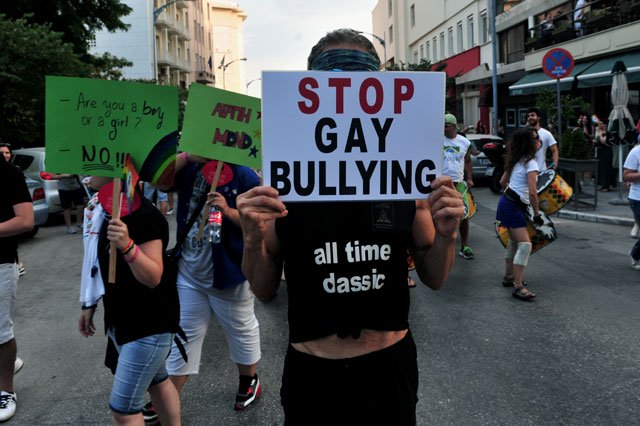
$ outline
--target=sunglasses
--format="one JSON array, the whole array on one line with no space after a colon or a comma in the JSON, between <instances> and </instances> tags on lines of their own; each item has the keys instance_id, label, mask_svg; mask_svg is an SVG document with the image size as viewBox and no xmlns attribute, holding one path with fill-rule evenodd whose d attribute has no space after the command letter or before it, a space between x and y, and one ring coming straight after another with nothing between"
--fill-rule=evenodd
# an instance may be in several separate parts
<instances>
[{"instance_id":1,"label":"sunglasses","mask_svg":"<svg viewBox=\"0 0 640 426\"><path fill-rule=\"evenodd\" d=\"M11 144L9 143L0 143L0 147L4 147L11 148Z\"/></svg>"}]
</instances>

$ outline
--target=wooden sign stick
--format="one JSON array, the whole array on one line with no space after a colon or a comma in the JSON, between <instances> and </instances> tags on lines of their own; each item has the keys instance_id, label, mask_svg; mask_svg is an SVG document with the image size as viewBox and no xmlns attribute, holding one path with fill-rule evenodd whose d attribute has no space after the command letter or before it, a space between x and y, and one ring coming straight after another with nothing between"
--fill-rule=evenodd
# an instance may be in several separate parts
<instances>
[{"instance_id":1,"label":"wooden sign stick","mask_svg":"<svg viewBox=\"0 0 640 426\"><path fill-rule=\"evenodd\" d=\"M114 178L113 188L112 211L112 219L120 219L120 214L121 182L121 178ZM110 283L115 283L116 275L116 270L117 250L112 242L110 248L109 268L108 281Z\"/></svg>"},{"instance_id":2,"label":"wooden sign stick","mask_svg":"<svg viewBox=\"0 0 640 426\"><path fill-rule=\"evenodd\" d=\"M217 189L217 185L224 163L223 161L218 161L217 167L215 171L211 186L209 192L213 192ZM208 220L207 216L209 212L203 208L201 215L199 227L197 235L197 240L198 242L202 240L202 236L204 229L204 227Z\"/></svg>"}]
</instances>

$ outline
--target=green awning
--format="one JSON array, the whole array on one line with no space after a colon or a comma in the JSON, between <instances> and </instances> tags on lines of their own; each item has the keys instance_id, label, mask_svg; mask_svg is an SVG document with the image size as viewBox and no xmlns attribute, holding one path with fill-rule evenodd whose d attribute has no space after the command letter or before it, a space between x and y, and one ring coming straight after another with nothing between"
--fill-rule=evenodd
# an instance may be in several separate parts
<instances>
[{"instance_id":1,"label":"green awning","mask_svg":"<svg viewBox=\"0 0 640 426\"><path fill-rule=\"evenodd\" d=\"M635 51L622 54L605 57L600 59L586 72L578 78L578 88L587 88L599 86L610 86L612 83L612 76L611 71L616 61L623 61L627 69L626 76L628 83L640 81L640 51Z\"/></svg>"},{"instance_id":2,"label":"green awning","mask_svg":"<svg viewBox=\"0 0 640 426\"><path fill-rule=\"evenodd\" d=\"M529 73L509 87L510 95L526 95L538 93L544 90L556 90L557 81L548 77L543 71L538 71ZM560 90L565 91L571 89L575 77L580 75L590 69L597 61L587 61L575 64L574 68L570 76L560 79ZM582 78L578 78L579 83Z\"/></svg>"}]
</instances>

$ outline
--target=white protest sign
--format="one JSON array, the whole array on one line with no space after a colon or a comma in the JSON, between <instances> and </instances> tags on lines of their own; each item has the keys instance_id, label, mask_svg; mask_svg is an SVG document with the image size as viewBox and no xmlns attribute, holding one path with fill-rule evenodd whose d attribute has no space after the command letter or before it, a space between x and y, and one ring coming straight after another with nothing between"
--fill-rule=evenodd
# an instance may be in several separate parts
<instances>
[{"instance_id":1,"label":"white protest sign","mask_svg":"<svg viewBox=\"0 0 640 426\"><path fill-rule=\"evenodd\" d=\"M282 201L410 200L426 198L431 191L431 182L441 174L445 91L445 74L438 72L263 72L262 99L263 173L264 183L279 190Z\"/></svg>"}]
</instances>

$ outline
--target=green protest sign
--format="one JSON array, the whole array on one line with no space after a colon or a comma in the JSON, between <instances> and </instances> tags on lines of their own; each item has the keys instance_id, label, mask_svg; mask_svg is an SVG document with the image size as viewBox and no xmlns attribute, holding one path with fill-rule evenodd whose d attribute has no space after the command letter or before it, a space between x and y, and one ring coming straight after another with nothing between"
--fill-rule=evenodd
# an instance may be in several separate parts
<instances>
[{"instance_id":1,"label":"green protest sign","mask_svg":"<svg viewBox=\"0 0 640 426\"><path fill-rule=\"evenodd\" d=\"M128 82L64 77L46 76L46 143L46 169L51 172L95 175L122 178L126 155L130 154L134 165L143 180L157 182L172 175L177 144L178 104L177 87Z\"/></svg>"},{"instance_id":2,"label":"green protest sign","mask_svg":"<svg viewBox=\"0 0 640 426\"><path fill-rule=\"evenodd\" d=\"M182 134L180 141L180 150L208 158L259 169L261 165L261 106L260 99L194 83L190 86L187 105L184 117Z\"/></svg>"}]
</instances>

